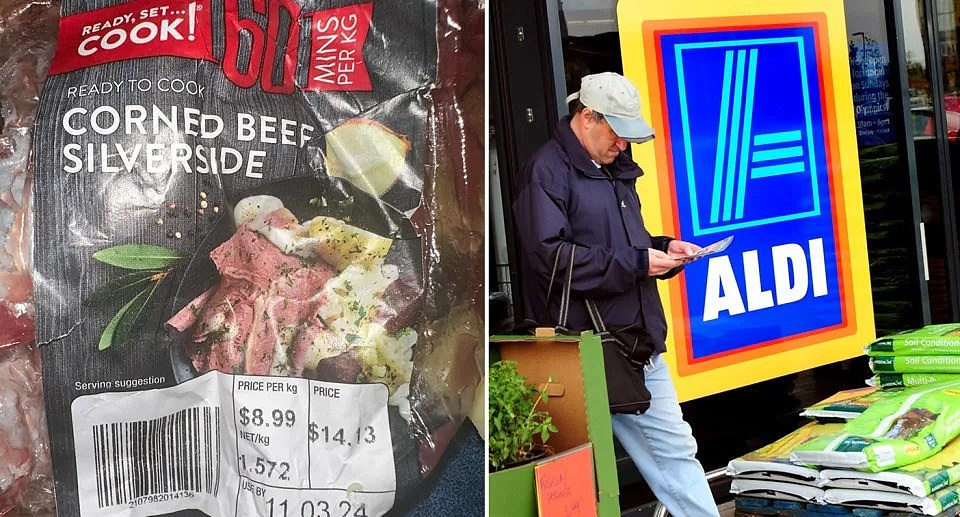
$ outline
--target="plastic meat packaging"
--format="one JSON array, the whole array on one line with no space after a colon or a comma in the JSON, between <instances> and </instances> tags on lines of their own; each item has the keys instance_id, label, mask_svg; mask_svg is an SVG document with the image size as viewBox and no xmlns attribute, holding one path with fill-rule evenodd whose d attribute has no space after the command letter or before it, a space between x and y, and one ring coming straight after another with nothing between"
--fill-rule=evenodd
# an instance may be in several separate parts
<instances>
[{"instance_id":1,"label":"plastic meat packaging","mask_svg":"<svg viewBox=\"0 0 960 517\"><path fill-rule=\"evenodd\" d=\"M0 3L0 515L52 515L54 506L50 458L40 374L40 357L34 338L34 325L30 271L31 197L30 149L39 93L55 45L58 4L13 0Z\"/></svg>"},{"instance_id":2,"label":"plastic meat packaging","mask_svg":"<svg viewBox=\"0 0 960 517\"><path fill-rule=\"evenodd\" d=\"M483 254L483 6L473 1L189 0L69 0L61 5L56 48L41 98L34 142L34 295L59 515L134 516L186 511L220 516L373 515L399 512L418 496L473 403L481 371Z\"/></svg>"}]
</instances>

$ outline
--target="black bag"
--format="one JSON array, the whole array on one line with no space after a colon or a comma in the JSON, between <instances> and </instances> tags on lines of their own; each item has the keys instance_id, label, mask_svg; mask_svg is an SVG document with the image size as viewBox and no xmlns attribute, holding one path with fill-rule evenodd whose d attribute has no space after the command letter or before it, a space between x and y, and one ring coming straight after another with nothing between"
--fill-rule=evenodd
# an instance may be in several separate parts
<instances>
[{"instance_id":1,"label":"black bag","mask_svg":"<svg viewBox=\"0 0 960 517\"><path fill-rule=\"evenodd\" d=\"M643 326L636 324L618 329L607 329L593 300L585 299L585 304L595 331L601 340L610 413L619 413L642 414L650 407L651 395L645 386L644 365L648 364L654 350L651 336ZM562 243L558 249L554 262L546 300L548 305L553 287L562 250L566 245L570 245L570 254L563 286L556 330L560 333L569 334L566 323L569 308L574 258L577 245L570 243Z\"/></svg>"}]
</instances>

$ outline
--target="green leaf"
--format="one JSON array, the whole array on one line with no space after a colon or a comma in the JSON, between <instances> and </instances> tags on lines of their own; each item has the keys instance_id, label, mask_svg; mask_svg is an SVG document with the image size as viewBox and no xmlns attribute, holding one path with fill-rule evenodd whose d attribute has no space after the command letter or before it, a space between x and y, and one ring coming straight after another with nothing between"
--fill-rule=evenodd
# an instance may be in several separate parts
<instances>
[{"instance_id":1,"label":"green leaf","mask_svg":"<svg viewBox=\"0 0 960 517\"><path fill-rule=\"evenodd\" d=\"M93 306L97 306L120 299L126 299L128 294L136 291L142 289L147 286L153 276L161 272L154 269L128 273L116 279L110 281L100 286L88 297L83 301L84 305Z\"/></svg>"},{"instance_id":2,"label":"green leaf","mask_svg":"<svg viewBox=\"0 0 960 517\"><path fill-rule=\"evenodd\" d=\"M131 301L133 302L125 313L121 317L116 327L113 338L113 343L118 344L124 343L127 339L131 331L148 311L150 302L159 285L158 281L147 291L142 292L135 298Z\"/></svg>"},{"instance_id":3,"label":"green leaf","mask_svg":"<svg viewBox=\"0 0 960 517\"><path fill-rule=\"evenodd\" d=\"M92 255L98 261L126 269L139 270L162 269L176 264L182 257L175 251L161 246L141 244L126 244L103 249Z\"/></svg>"},{"instance_id":4,"label":"green leaf","mask_svg":"<svg viewBox=\"0 0 960 517\"><path fill-rule=\"evenodd\" d=\"M110 347L113 343L116 330L122 320L131 307L149 293L152 289L145 289L128 302L119 310L106 326L100 338L98 346L99 350L104 350Z\"/></svg>"}]
</instances>

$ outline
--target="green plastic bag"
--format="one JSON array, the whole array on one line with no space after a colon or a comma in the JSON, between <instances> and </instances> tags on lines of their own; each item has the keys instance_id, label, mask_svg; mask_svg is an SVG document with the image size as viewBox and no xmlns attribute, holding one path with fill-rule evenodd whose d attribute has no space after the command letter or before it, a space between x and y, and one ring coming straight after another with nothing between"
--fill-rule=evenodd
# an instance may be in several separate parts
<instances>
[{"instance_id":1,"label":"green plastic bag","mask_svg":"<svg viewBox=\"0 0 960 517\"><path fill-rule=\"evenodd\" d=\"M798 484L816 485L819 480L819 469L790 463L791 452L799 445L822 436L834 436L843 429L841 423L823 423L811 422L780 439L755 451L746 454L729 462L727 468L727 475L740 479L757 479Z\"/></svg>"},{"instance_id":2,"label":"green plastic bag","mask_svg":"<svg viewBox=\"0 0 960 517\"><path fill-rule=\"evenodd\" d=\"M937 373L960 374L960 355L922 355L920 356L887 356L871 357L869 361L871 370L875 373Z\"/></svg>"},{"instance_id":3,"label":"green plastic bag","mask_svg":"<svg viewBox=\"0 0 960 517\"><path fill-rule=\"evenodd\" d=\"M955 439L947 444L942 450L925 460L884 472L860 472L842 469L826 469L819 473L820 485L826 488L866 489L870 490L893 491L922 497L960 483L960 439Z\"/></svg>"},{"instance_id":4,"label":"green plastic bag","mask_svg":"<svg viewBox=\"0 0 960 517\"><path fill-rule=\"evenodd\" d=\"M829 489L824 492L823 503L868 508L898 512L891 515L905 515L904 510L921 515L936 516L941 515L946 510L956 507L960 498L957 486L951 486L926 496L917 496L894 492L856 489ZM886 512L879 515L888 515Z\"/></svg>"},{"instance_id":5,"label":"green plastic bag","mask_svg":"<svg viewBox=\"0 0 960 517\"><path fill-rule=\"evenodd\" d=\"M888 374L878 374L866 380L867 384L884 390L915 387L939 382L954 381L960 380L960 374L926 373L890 373Z\"/></svg>"},{"instance_id":6,"label":"green plastic bag","mask_svg":"<svg viewBox=\"0 0 960 517\"><path fill-rule=\"evenodd\" d=\"M950 441L960 434L960 381L948 381L904 390L898 396L875 402L858 417L846 423L838 434L818 438L795 448L790 460L797 463L827 467L850 468L874 472L884 471L921 461L937 453Z\"/></svg>"},{"instance_id":7,"label":"green plastic bag","mask_svg":"<svg viewBox=\"0 0 960 517\"><path fill-rule=\"evenodd\" d=\"M960 324L956 323L947 324L929 325L922 328L883 337L866 347L865 352L871 356L939 355L960 354Z\"/></svg>"},{"instance_id":8,"label":"green plastic bag","mask_svg":"<svg viewBox=\"0 0 960 517\"><path fill-rule=\"evenodd\" d=\"M882 391L873 386L841 391L805 409L800 415L823 421L835 421L840 420L847 421L859 416L869 407L880 400L891 398L900 395L894 391Z\"/></svg>"}]
</instances>

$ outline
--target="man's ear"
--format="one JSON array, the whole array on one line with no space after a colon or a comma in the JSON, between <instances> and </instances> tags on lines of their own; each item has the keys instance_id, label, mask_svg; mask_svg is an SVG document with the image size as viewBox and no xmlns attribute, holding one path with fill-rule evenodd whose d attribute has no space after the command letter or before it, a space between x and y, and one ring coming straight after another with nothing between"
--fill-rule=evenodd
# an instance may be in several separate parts
<instances>
[{"instance_id":1,"label":"man's ear","mask_svg":"<svg viewBox=\"0 0 960 517\"><path fill-rule=\"evenodd\" d=\"M594 125L597 121L595 112L590 108L585 108L580 112L585 125Z\"/></svg>"}]
</instances>

